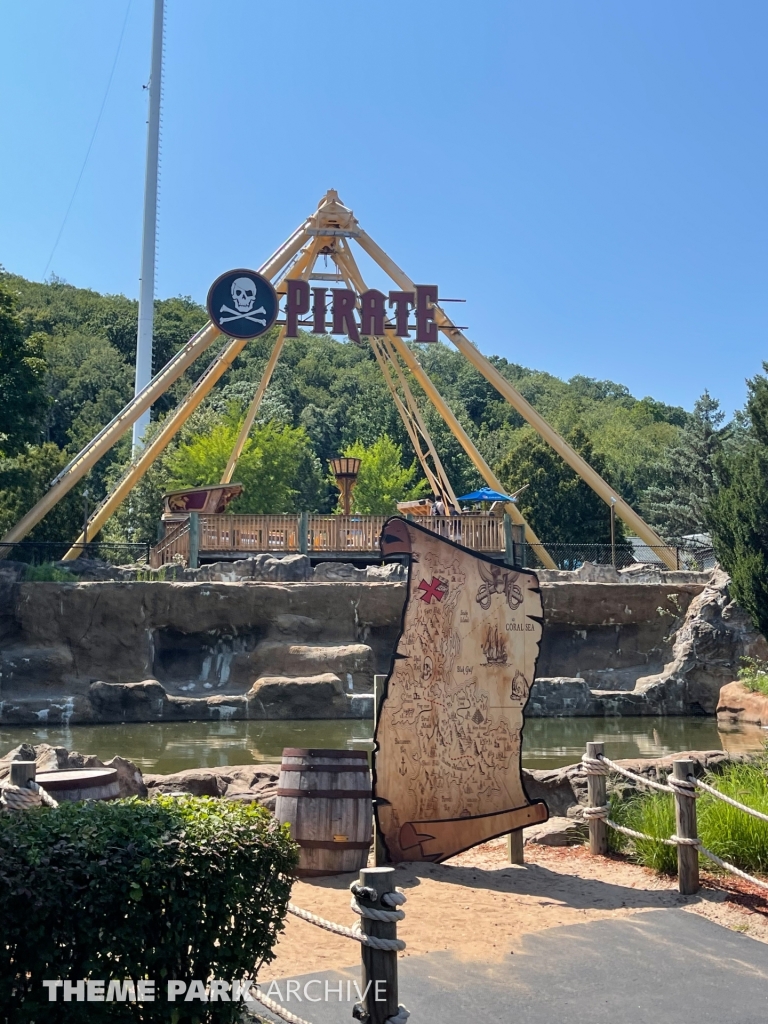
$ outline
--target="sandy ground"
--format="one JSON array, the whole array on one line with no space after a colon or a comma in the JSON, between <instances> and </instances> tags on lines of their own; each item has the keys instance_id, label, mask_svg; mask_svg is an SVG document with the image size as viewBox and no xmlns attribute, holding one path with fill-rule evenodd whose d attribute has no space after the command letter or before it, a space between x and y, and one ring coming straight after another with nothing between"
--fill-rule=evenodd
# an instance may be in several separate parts
<instances>
[{"instance_id":1,"label":"sandy ground","mask_svg":"<svg viewBox=\"0 0 768 1024\"><path fill-rule=\"evenodd\" d=\"M472 961L500 960L520 950L522 936L540 930L603 918L622 917L640 912L671 907L690 911L768 943L768 892L734 878L702 874L703 888L695 897L682 897L676 892L676 880L660 876L618 857L592 857L585 847L555 848L531 845L525 846L525 867L506 864L506 841L501 839L479 846L441 865L409 863L396 867L397 884L407 893L406 916L397 931L409 946L400 956L415 956L438 950L450 950L457 958ZM359 963L358 945L290 916L278 944L276 961L261 970L260 981L352 966ZM296 882L291 900L300 906L333 921L351 926L356 918L350 910L348 886L356 876L346 875Z\"/></svg>"}]
</instances>

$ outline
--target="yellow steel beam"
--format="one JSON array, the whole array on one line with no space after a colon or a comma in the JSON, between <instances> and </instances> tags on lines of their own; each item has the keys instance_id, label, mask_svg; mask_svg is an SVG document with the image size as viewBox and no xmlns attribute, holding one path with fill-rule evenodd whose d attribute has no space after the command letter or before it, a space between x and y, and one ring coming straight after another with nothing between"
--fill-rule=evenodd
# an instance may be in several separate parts
<instances>
[{"instance_id":1,"label":"yellow steel beam","mask_svg":"<svg viewBox=\"0 0 768 1024\"><path fill-rule=\"evenodd\" d=\"M168 363L138 395L134 397L118 415L84 447L62 472L47 492L5 535L0 542L0 558L9 552L9 545L22 540L33 528L75 485L131 427L136 420L172 385L213 342L221 332L208 322ZM258 272L267 277L274 277L299 250L308 237L305 222L262 266Z\"/></svg>"},{"instance_id":2,"label":"yellow steel beam","mask_svg":"<svg viewBox=\"0 0 768 1024\"><path fill-rule=\"evenodd\" d=\"M421 440L417 431L412 417L401 399L391 375L387 358L382 349L380 339L373 336L370 340L373 352L385 381L390 391L394 402L408 433L431 490L435 494L440 493L440 486L437 478L433 472L422 449Z\"/></svg>"},{"instance_id":3,"label":"yellow steel beam","mask_svg":"<svg viewBox=\"0 0 768 1024\"><path fill-rule=\"evenodd\" d=\"M677 565L676 554L609 484L565 441L519 392L479 351L452 322L439 306L435 305L435 319L440 329L462 354L527 421L598 495L609 505L614 505L616 513L646 544L659 550L659 554L668 567L674 569ZM356 236L359 244L402 290L414 290L415 284L374 241L360 228Z\"/></svg>"},{"instance_id":4,"label":"yellow steel beam","mask_svg":"<svg viewBox=\"0 0 768 1024\"><path fill-rule=\"evenodd\" d=\"M393 332L390 337L392 343L401 357L447 424L486 483L492 488L503 493L504 486L485 461L469 436L412 352L401 338L397 337ZM545 548L533 529L523 516L515 503L509 502L504 506L515 523L524 526L526 541L535 548L537 556L545 568L557 569L557 565Z\"/></svg>"},{"instance_id":5,"label":"yellow steel beam","mask_svg":"<svg viewBox=\"0 0 768 1024\"><path fill-rule=\"evenodd\" d=\"M412 439L413 444L434 494L440 494L447 498L449 503L458 511L459 505L455 493L432 440L415 398L386 337L379 340L385 364L380 364L383 373L405 425L409 429L408 419L410 419L415 431L423 438L434 466L434 473L429 466L426 457L422 452L420 441ZM337 264L347 279L347 283L360 294L366 290L365 282L352 252L343 237L340 242ZM390 386L391 378L384 368L386 364L394 373L403 395L404 405L400 401L396 388ZM373 353L378 357L376 346Z\"/></svg>"},{"instance_id":6,"label":"yellow steel beam","mask_svg":"<svg viewBox=\"0 0 768 1024\"><path fill-rule=\"evenodd\" d=\"M282 325L254 396L247 411L245 418L221 479L221 484L230 483L236 466L253 425L262 400L276 366L284 344L286 327ZM291 268L291 274L306 279L314 264L320 245L320 238L315 238L307 248L307 250Z\"/></svg>"},{"instance_id":7,"label":"yellow steel beam","mask_svg":"<svg viewBox=\"0 0 768 1024\"><path fill-rule=\"evenodd\" d=\"M114 491L110 494L91 517L88 524L88 537L96 535L165 448L173 437L198 407L217 382L248 343L248 339L232 339L229 344L216 358L174 411L164 422L161 430L143 450L137 461L133 463ZM85 538L82 532L64 556L63 561L74 560L82 554Z\"/></svg>"},{"instance_id":8,"label":"yellow steel beam","mask_svg":"<svg viewBox=\"0 0 768 1024\"><path fill-rule=\"evenodd\" d=\"M498 491L503 492L503 486L499 480L485 461L473 442L411 351L395 333L393 328L387 327L387 343L395 348L418 381L425 393L444 420L488 485ZM539 539L514 502L509 502L504 505L514 522L524 527L527 542L536 548L537 555L546 568L556 569L557 565L546 550ZM358 290L365 290L365 285L351 251L347 250L342 257L356 270L356 283ZM397 361L393 354L393 361L397 366Z\"/></svg>"},{"instance_id":9,"label":"yellow steel beam","mask_svg":"<svg viewBox=\"0 0 768 1024\"><path fill-rule=\"evenodd\" d=\"M228 345L215 359L164 423L159 433L143 451L137 461L132 464L113 492L108 496L91 517L88 524L88 537L96 535L179 430L197 408L251 339L231 339ZM65 561L73 560L83 553L85 536L82 532L73 545L64 556ZM302 270L309 258L309 253L297 262ZM313 241L309 247L315 247Z\"/></svg>"}]
</instances>

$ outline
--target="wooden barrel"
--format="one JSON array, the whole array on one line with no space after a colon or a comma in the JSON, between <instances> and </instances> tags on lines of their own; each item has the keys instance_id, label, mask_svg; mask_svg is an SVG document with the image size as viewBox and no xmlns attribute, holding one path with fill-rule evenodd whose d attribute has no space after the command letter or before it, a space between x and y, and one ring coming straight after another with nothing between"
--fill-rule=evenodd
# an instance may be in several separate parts
<instances>
[{"instance_id":1,"label":"wooden barrel","mask_svg":"<svg viewBox=\"0 0 768 1024\"><path fill-rule=\"evenodd\" d=\"M119 798L119 786L116 769L111 768L94 768L66 769L38 772L35 779L56 801L105 800Z\"/></svg>"},{"instance_id":2,"label":"wooden barrel","mask_svg":"<svg viewBox=\"0 0 768 1024\"><path fill-rule=\"evenodd\" d=\"M367 864L372 837L372 813L371 778L366 751L284 748L275 811L279 823L290 823L292 836L301 848L298 876L303 877L323 876L356 871Z\"/></svg>"}]
</instances>

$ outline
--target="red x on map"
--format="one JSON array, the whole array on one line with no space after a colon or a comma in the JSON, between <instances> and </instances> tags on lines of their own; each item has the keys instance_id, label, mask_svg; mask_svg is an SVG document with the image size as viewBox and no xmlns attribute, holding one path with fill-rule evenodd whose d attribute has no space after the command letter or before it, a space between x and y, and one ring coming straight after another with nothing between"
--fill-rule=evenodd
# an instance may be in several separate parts
<instances>
[{"instance_id":1,"label":"red x on map","mask_svg":"<svg viewBox=\"0 0 768 1024\"><path fill-rule=\"evenodd\" d=\"M448 590L448 584L445 582L433 576L430 584L424 579L419 583L418 588L424 592L419 598L430 605L432 597L441 602Z\"/></svg>"}]
</instances>

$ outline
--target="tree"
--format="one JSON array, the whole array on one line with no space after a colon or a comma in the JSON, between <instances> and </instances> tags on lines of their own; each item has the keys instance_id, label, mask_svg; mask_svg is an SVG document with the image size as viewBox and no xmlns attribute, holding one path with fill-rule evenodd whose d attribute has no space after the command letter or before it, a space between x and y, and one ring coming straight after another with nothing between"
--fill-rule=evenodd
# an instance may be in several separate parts
<instances>
[{"instance_id":1,"label":"tree","mask_svg":"<svg viewBox=\"0 0 768 1024\"><path fill-rule=\"evenodd\" d=\"M10 291L0 283L0 396L0 455L11 456L21 451L26 443L40 438L40 420L48 404L45 386L45 363L42 357L42 346L36 341L24 338L21 322L16 312L16 303Z\"/></svg>"},{"instance_id":2,"label":"tree","mask_svg":"<svg viewBox=\"0 0 768 1024\"><path fill-rule=\"evenodd\" d=\"M704 512L705 523L709 526L719 560L731 577L733 596L748 612L754 624L764 635L768 636L768 377L758 375L748 382L749 395L746 411L749 428L747 439L736 447L726 447L715 459L715 469L721 485L710 496ZM768 362L762 365L768 372Z\"/></svg>"},{"instance_id":3,"label":"tree","mask_svg":"<svg viewBox=\"0 0 768 1024\"><path fill-rule=\"evenodd\" d=\"M0 536L4 535L46 492L52 480L67 462L68 456L53 443L45 443L39 446L28 446L13 459L0 459ZM74 540L81 532L83 520L83 489L86 483L81 480L48 514L31 532L26 540ZM18 549L15 557L21 556Z\"/></svg>"},{"instance_id":4,"label":"tree","mask_svg":"<svg viewBox=\"0 0 768 1024\"><path fill-rule=\"evenodd\" d=\"M717 490L717 460L723 449L724 432L721 426L724 418L718 402L706 390L695 404L693 413L672 444L667 448L664 458L657 465L659 483L651 485L646 492L643 504L648 518L669 540L705 531L705 508Z\"/></svg>"},{"instance_id":5,"label":"tree","mask_svg":"<svg viewBox=\"0 0 768 1024\"><path fill-rule=\"evenodd\" d=\"M496 470L509 494L528 484L518 500L518 506L544 544L567 543L610 543L610 513L607 505L529 425L514 432L512 441ZM577 428L567 438L572 447L600 474L604 473L603 460L594 451L584 432ZM616 520L616 540L621 542L624 538L622 523Z\"/></svg>"},{"instance_id":6,"label":"tree","mask_svg":"<svg viewBox=\"0 0 768 1024\"><path fill-rule=\"evenodd\" d=\"M364 514L385 515L394 514L397 510L397 502L415 499L427 493L428 487L425 480L416 481L418 471L416 461L407 467L402 466L403 449L386 434L382 434L374 443L367 447L360 440L344 449L342 455L361 459L360 470L352 496L352 512Z\"/></svg>"},{"instance_id":7,"label":"tree","mask_svg":"<svg viewBox=\"0 0 768 1024\"><path fill-rule=\"evenodd\" d=\"M229 508L235 513L276 514L306 510L315 512L322 489L320 465L311 447L305 429L270 423L252 428L236 468L234 480L244 485L244 492ZM230 415L208 432L197 434L180 444L167 458L167 490L217 483L221 478L239 431L241 420Z\"/></svg>"}]
</instances>

